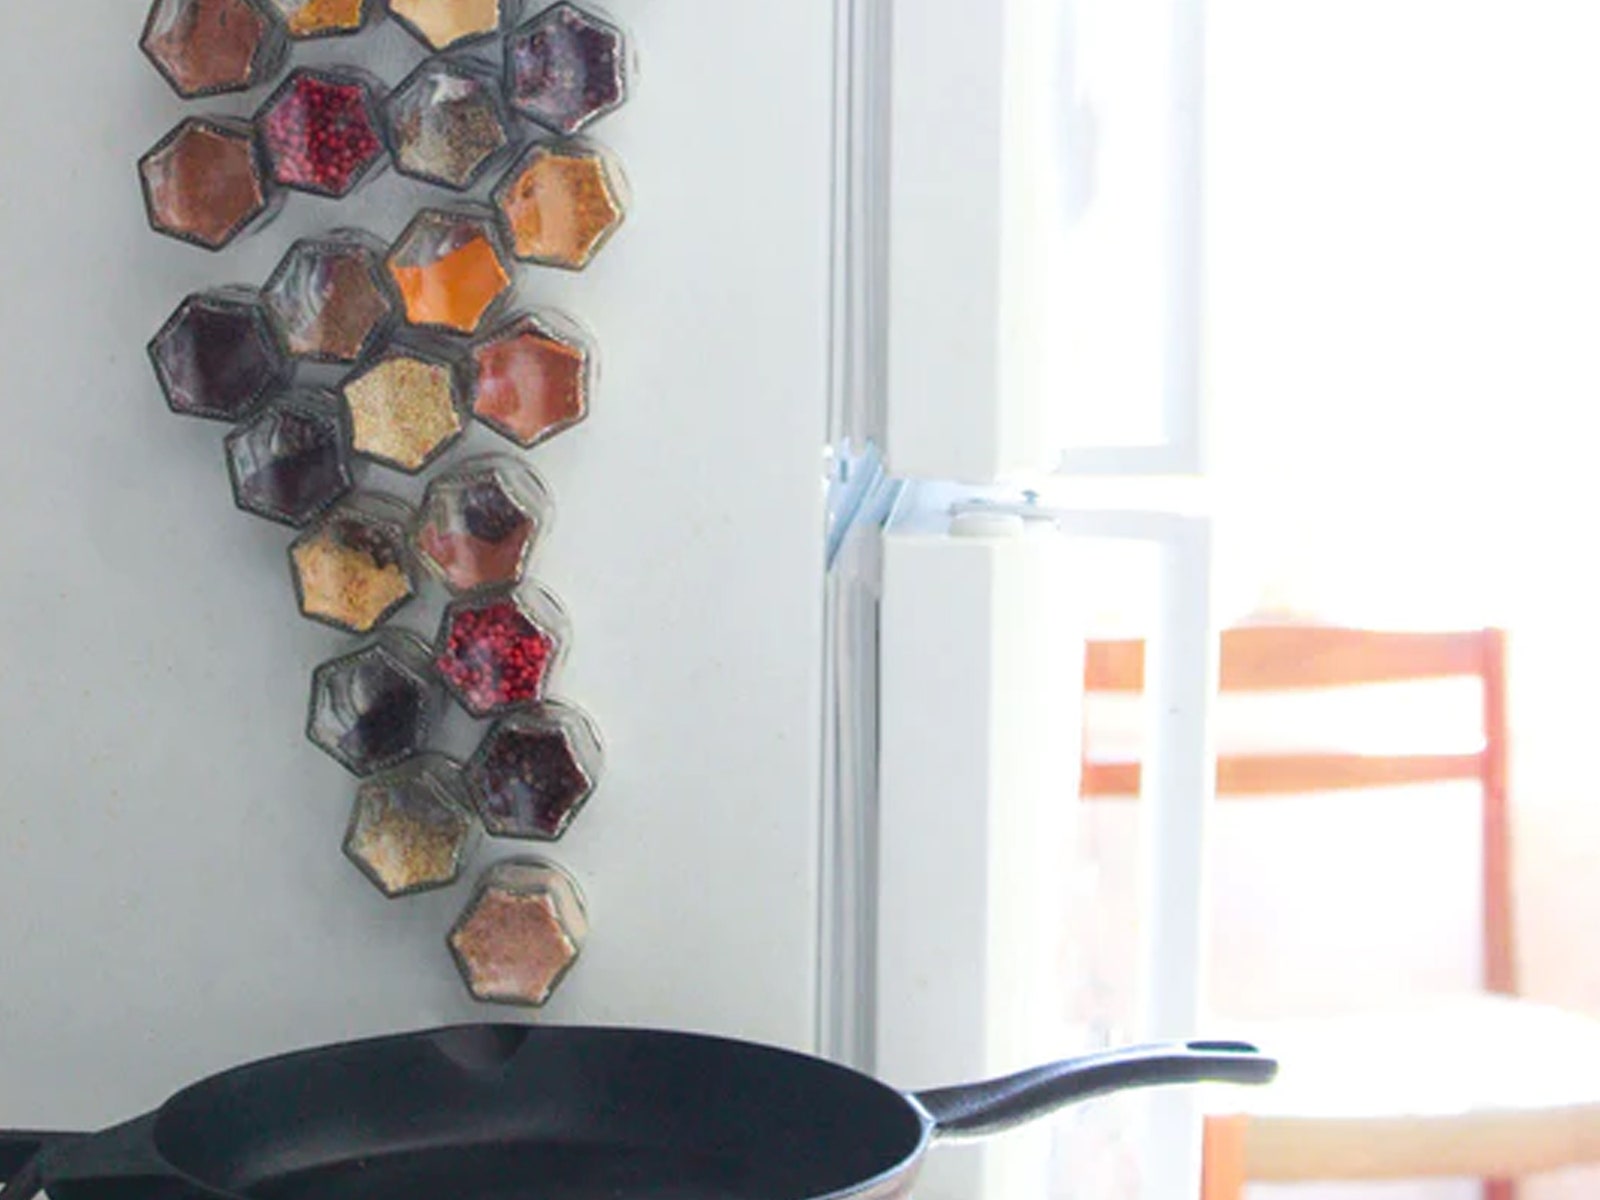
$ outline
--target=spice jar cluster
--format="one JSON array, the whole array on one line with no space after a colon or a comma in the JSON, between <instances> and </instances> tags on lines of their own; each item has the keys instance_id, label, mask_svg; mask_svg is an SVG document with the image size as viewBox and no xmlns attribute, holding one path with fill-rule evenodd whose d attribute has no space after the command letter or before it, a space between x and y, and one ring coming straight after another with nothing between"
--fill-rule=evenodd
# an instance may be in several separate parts
<instances>
[{"instance_id":1,"label":"spice jar cluster","mask_svg":"<svg viewBox=\"0 0 1600 1200\"><path fill-rule=\"evenodd\" d=\"M228 424L221 451L238 510L289 528L286 589L301 616L360 639L313 671L305 737L357 780L343 852L379 893L393 899L457 885L487 838L554 843L573 826L599 786L604 758L594 721L554 691L572 628L563 604L533 574L556 507L525 453L585 423L599 378L593 337L566 313L517 305L517 263L581 271L623 224L628 190L615 156L580 135L627 100L632 42L611 17L566 0L528 11L512 0L255 0L153 0L140 48L183 99L263 90L251 120L204 114L186 116L138 162L146 214L153 231L213 253L264 227L292 192L342 199L389 166L421 187L465 194L484 185L483 200L424 201L392 243L348 227L298 239L257 285L226 283L183 297L147 347L154 374L171 413ZM540 1007L574 966L589 929L583 896L571 874L549 858L514 856L484 870L446 941L468 989L480 1001ZM359 36L382 18L399 23L424 49L423 61L393 88L360 67L294 66L294 46L309 39ZM439 751L440 720L451 703L480 723L481 741L462 762ZM406 630L400 620L429 588L448 598L436 630ZM466 449L484 439L502 444L489 452Z\"/></svg>"}]
</instances>

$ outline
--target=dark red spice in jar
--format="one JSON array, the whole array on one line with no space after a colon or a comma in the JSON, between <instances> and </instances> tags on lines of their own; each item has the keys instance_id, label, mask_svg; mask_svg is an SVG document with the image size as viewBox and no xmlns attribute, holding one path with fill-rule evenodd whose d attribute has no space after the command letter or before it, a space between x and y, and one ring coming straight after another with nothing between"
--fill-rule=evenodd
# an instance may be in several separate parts
<instances>
[{"instance_id":1,"label":"dark red spice in jar","mask_svg":"<svg viewBox=\"0 0 1600 1200\"><path fill-rule=\"evenodd\" d=\"M558 840L596 789L601 769L601 752L598 734L587 716L569 705L551 702L529 712L513 714L496 722L467 767L467 778L478 813L491 833L504 838Z\"/></svg>"},{"instance_id":2,"label":"dark red spice in jar","mask_svg":"<svg viewBox=\"0 0 1600 1200\"><path fill-rule=\"evenodd\" d=\"M364 777L393 766L421 753L430 734L437 705L437 687L429 676L427 649L416 635L390 630L357 651L319 666L314 673L306 736L355 775Z\"/></svg>"},{"instance_id":3,"label":"dark red spice in jar","mask_svg":"<svg viewBox=\"0 0 1600 1200\"><path fill-rule=\"evenodd\" d=\"M459 702L474 716L485 717L543 701L548 681L563 654L569 625L558 600L546 590L532 588L502 592L452 605L445 613L434 658L436 670Z\"/></svg>"},{"instance_id":4,"label":"dark red spice in jar","mask_svg":"<svg viewBox=\"0 0 1600 1200\"><path fill-rule=\"evenodd\" d=\"M625 103L628 83L628 53L626 37L616 25L565 0L543 11L510 35L506 41L507 90L512 106L524 116L556 132L570 136Z\"/></svg>"},{"instance_id":5,"label":"dark red spice in jar","mask_svg":"<svg viewBox=\"0 0 1600 1200\"><path fill-rule=\"evenodd\" d=\"M294 72L261 108L256 120L273 179L285 187L331 197L347 196L385 155L376 117L381 85L365 74L347 69L332 71L301 69Z\"/></svg>"},{"instance_id":6,"label":"dark red spice in jar","mask_svg":"<svg viewBox=\"0 0 1600 1200\"><path fill-rule=\"evenodd\" d=\"M238 422L249 416L270 395L288 384L293 368L281 351L260 298L252 290L233 288L194 294L184 300L147 347L150 358L170 410L180 415Z\"/></svg>"},{"instance_id":7,"label":"dark red spice in jar","mask_svg":"<svg viewBox=\"0 0 1600 1200\"><path fill-rule=\"evenodd\" d=\"M286 525L302 527L342 498L353 486L348 447L330 395L314 391L299 391L278 399L249 422L230 433L224 445L237 504L243 510Z\"/></svg>"}]
</instances>

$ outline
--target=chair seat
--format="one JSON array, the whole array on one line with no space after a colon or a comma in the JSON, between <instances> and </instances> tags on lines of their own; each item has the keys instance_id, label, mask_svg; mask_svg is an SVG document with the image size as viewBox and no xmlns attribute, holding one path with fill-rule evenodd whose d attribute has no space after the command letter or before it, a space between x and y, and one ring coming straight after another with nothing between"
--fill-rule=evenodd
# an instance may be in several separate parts
<instances>
[{"instance_id":1,"label":"chair seat","mask_svg":"<svg viewBox=\"0 0 1600 1200\"><path fill-rule=\"evenodd\" d=\"M1255 1180L1389 1179L1437 1176L1513 1177L1600 1160L1600 1021L1520 999L1482 995L1312 1020L1233 1023L1282 1062L1280 1079L1269 1087L1219 1095L1215 1112L1244 1111L1246 1115L1246 1175Z\"/></svg>"}]
</instances>

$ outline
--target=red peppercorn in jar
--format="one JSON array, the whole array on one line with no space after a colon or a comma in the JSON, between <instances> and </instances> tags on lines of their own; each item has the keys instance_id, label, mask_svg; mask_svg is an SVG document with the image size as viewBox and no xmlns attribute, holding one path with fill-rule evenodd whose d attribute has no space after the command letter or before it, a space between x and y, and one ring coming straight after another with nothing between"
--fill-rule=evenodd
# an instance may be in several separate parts
<instances>
[{"instance_id":1,"label":"red peppercorn in jar","mask_svg":"<svg viewBox=\"0 0 1600 1200\"><path fill-rule=\"evenodd\" d=\"M386 158L378 117L383 86L372 77L353 69L315 70L302 68L292 73L262 107L255 119L273 179L284 187L330 197L343 197L353 191Z\"/></svg>"},{"instance_id":2,"label":"red peppercorn in jar","mask_svg":"<svg viewBox=\"0 0 1600 1200\"><path fill-rule=\"evenodd\" d=\"M459 702L474 716L485 717L542 702L548 682L562 658L570 626L559 600L542 588L527 587L500 591L453 604L446 610L436 646L435 669Z\"/></svg>"}]
</instances>

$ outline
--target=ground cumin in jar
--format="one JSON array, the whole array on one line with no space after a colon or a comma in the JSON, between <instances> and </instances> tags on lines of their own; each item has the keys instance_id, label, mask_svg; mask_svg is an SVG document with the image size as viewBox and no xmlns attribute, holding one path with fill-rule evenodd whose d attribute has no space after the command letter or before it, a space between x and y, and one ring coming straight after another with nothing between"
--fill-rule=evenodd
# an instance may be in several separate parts
<instances>
[{"instance_id":1,"label":"ground cumin in jar","mask_svg":"<svg viewBox=\"0 0 1600 1200\"><path fill-rule=\"evenodd\" d=\"M290 549L291 570L301 613L306 617L354 633L370 633L415 597L418 581L407 534L414 515L411 507L392 495L361 491L345 501L294 542Z\"/></svg>"}]
</instances>

